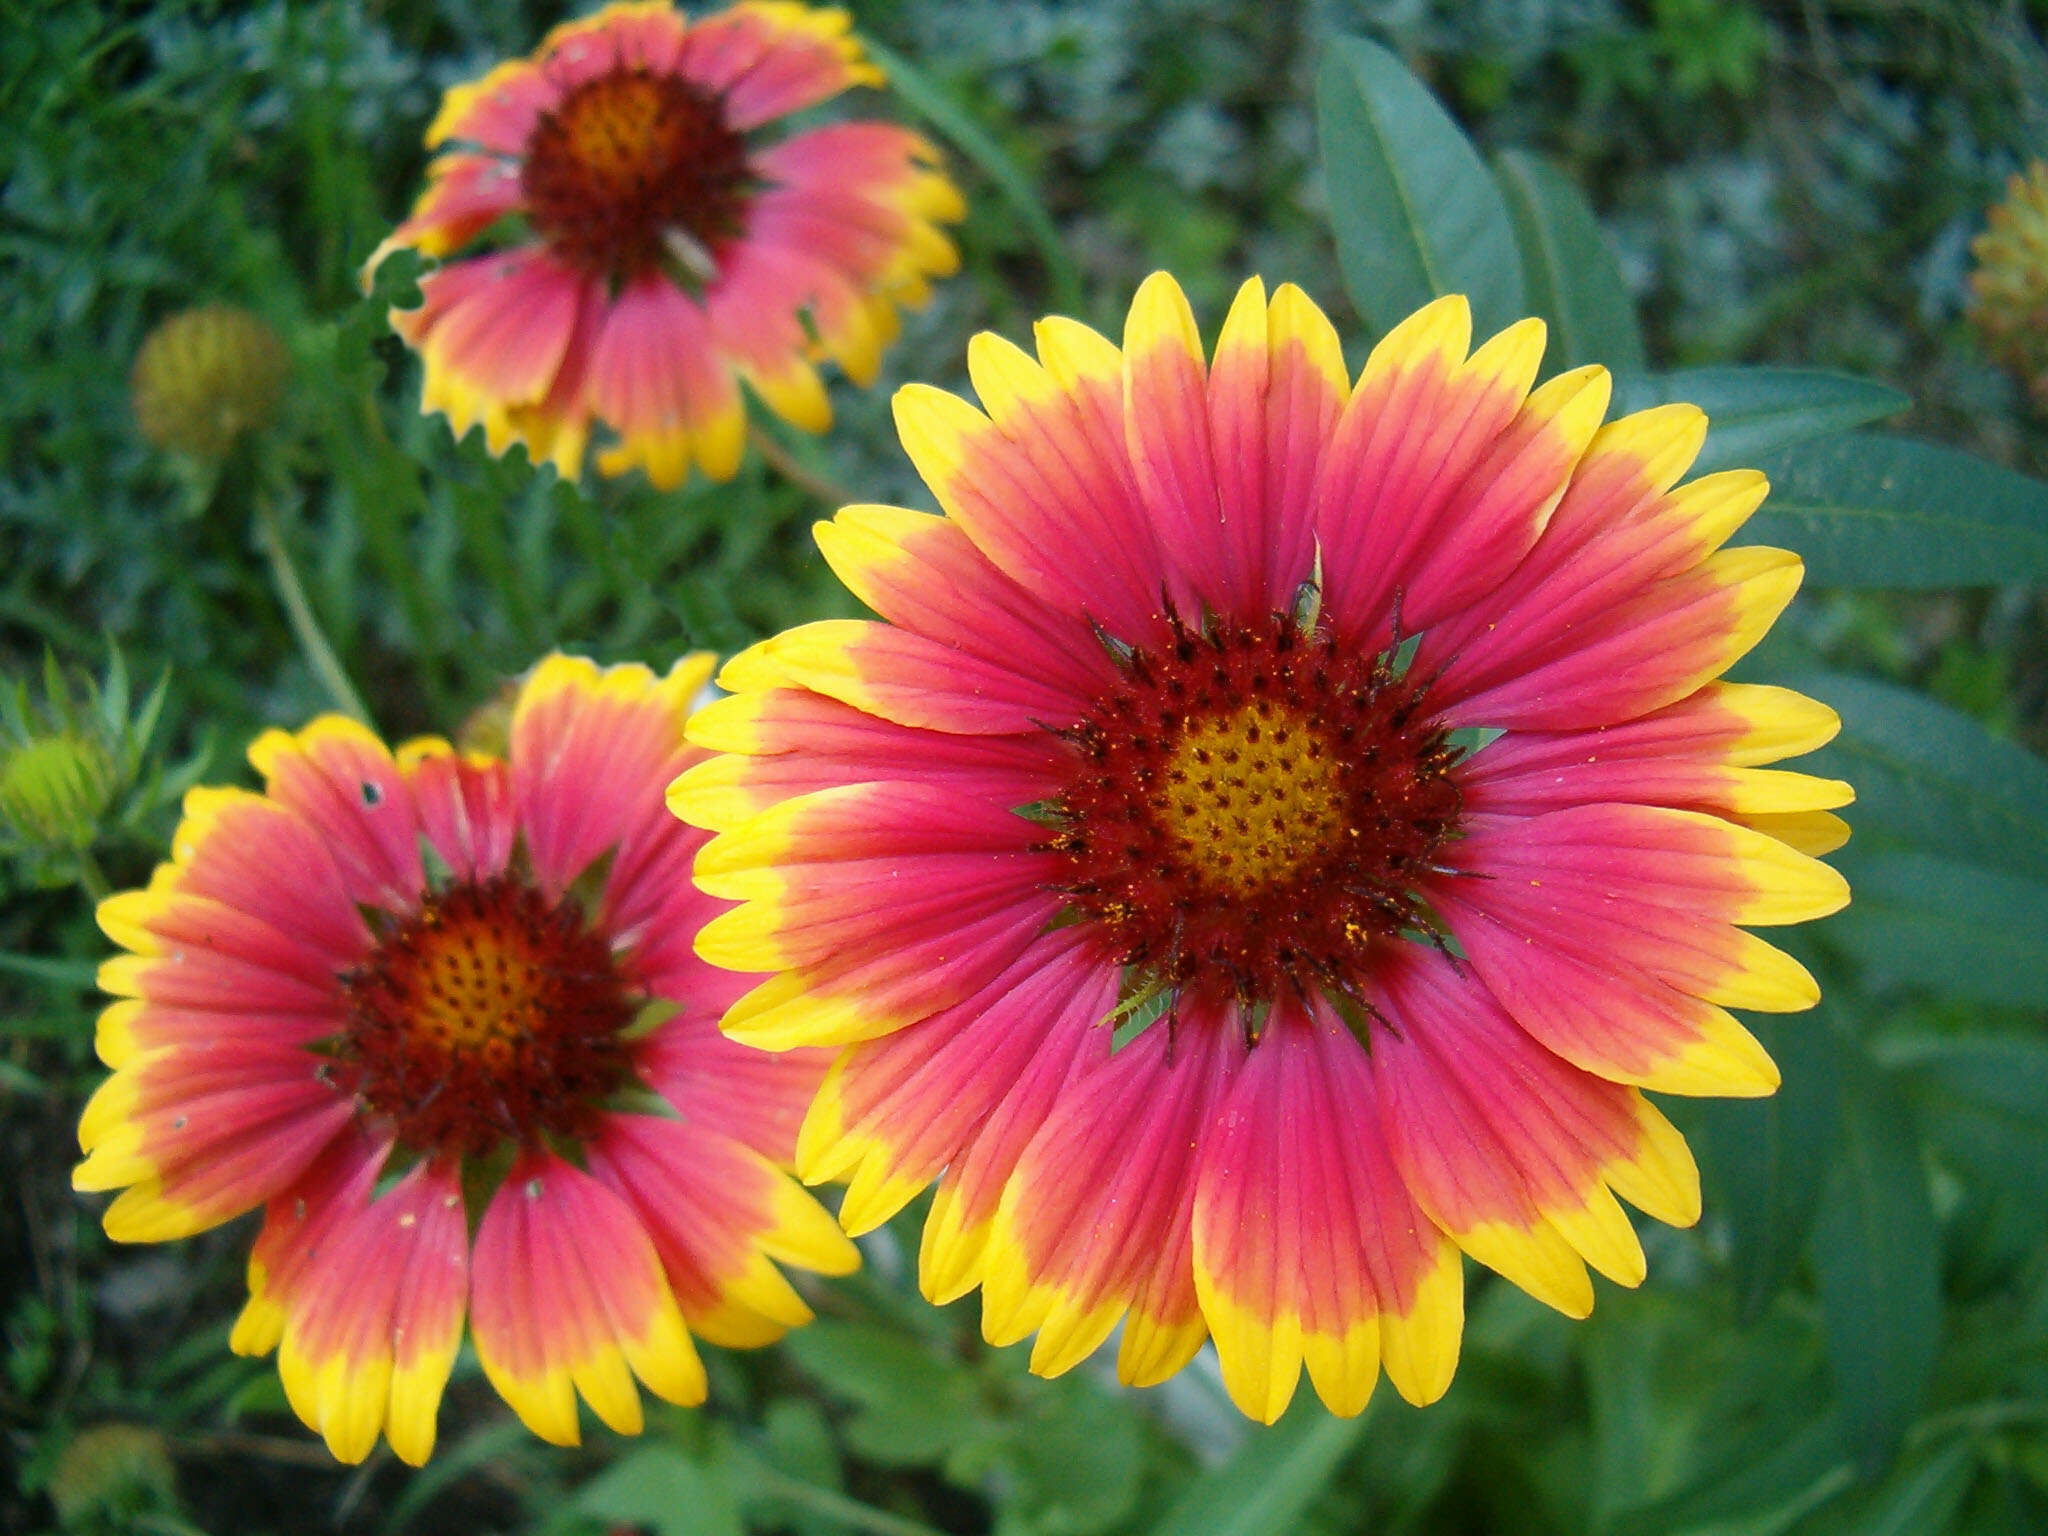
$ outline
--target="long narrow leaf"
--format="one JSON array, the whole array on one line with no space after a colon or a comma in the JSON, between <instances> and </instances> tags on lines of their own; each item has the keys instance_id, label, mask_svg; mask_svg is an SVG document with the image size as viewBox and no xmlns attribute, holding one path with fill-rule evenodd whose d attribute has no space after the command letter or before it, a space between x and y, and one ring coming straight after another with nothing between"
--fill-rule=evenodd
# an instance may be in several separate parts
<instances>
[{"instance_id":1,"label":"long narrow leaf","mask_svg":"<svg viewBox=\"0 0 2048 1536\"><path fill-rule=\"evenodd\" d=\"M1152 1529L1149 1536L1277 1536L1299 1530L1301 1514L1323 1490L1361 1436L1367 1418L1336 1419L1311 1402L1301 1402L1275 1426L1254 1433L1227 1462L1192 1483Z\"/></svg>"},{"instance_id":2,"label":"long narrow leaf","mask_svg":"<svg viewBox=\"0 0 2048 1536\"><path fill-rule=\"evenodd\" d=\"M2041 1210L2048 1210L2048 1043L2024 1036L1983 1036L1916 1041L1895 1064L1895 1075L1916 1106L1931 1145L1944 1160L1986 1186L1999 1188Z\"/></svg>"},{"instance_id":3,"label":"long narrow leaf","mask_svg":"<svg viewBox=\"0 0 2048 1536\"><path fill-rule=\"evenodd\" d=\"M1827 937L1862 961L1866 983L1905 985L2006 1006L2048 1009L2048 882L1920 853L1890 851L1860 856L1853 843L1841 859L1854 893L1852 904L1827 926Z\"/></svg>"},{"instance_id":4,"label":"long narrow leaf","mask_svg":"<svg viewBox=\"0 0 2048 1536\"><path fill-rule=\"evenodd\" d=\"M1320 66L1317 94L1323 171L1341 269L1354 306L1369 324L1382 333L1435 297L1459 292L1470 298L1477 335L1490 335L1525 313L1520 259L1505 202L1472 144L1430 93L1393 53L1362 38L1340 37L1331 44Z\"/></svg>"},{"instance_id":5,"label":"long narrow leaf","mask_svg":"<svg viewBox=\"0 0 2048 1536\"><path fill-rule=\"evenodd\" d=\"M1691 472L1701 474L1722 469L1756 465L1760 459L1792 445L1844 433L1900 413L1911 404L1906 394L1874 381L1824 370L1759 366L1694 368L1653 375L1617 378L1612 414L1619 415L1675 401L1698 405L1709 417L1709 435Z\"/></svg>"},{"instance_id":6,"label":"long narrow leaf","mask_svg":"<svg viewBox=\"0 0 2048 1536\"><path fill-rule=\"evenodd\" d=\"M1844 1421L1867 1469L1880 1467L1923 1404L1932 1380L1942 1323L1939 1236L1917 1135L1893 1088L1855 1046L1844 1044L1840 1132L1835 1163L1822 1197L1813 1232L1813 1259L1826 1341Z\"/></svg>"},{"instance_id":7,"label":"long narrow leaf","mask_svg":"<svg viewBox=\"0 0 2048 1536\"><path fill-rule=\"evenodd\" d=\"M1839 710L1844 724L1839 738L1798 764L1803 771L1846 778L1857 790L1858 802L1846 812L1861 840L1870 839L2048 881L2048 764L2022 747L1993 736L1973 718L1909 690L1866 678L1815 672L1780 679Z\"/></svg>"},{"instance_id":8,"label":"long narrow leaf","mask_svg":"<svg viewBox=\"0 0 2048 1536\"><path fill-rule=\"evenodd\" d=\"M1730 1278L1739 1317L1753 1322L1789 1281L1805 1249L1821 1189L1812 1171L1823 1164L1834 1135L1837 1087L1834 1051L1823 1028L1811 1020L1756 1017L1746 1020L1778 1064L1784 1079L1778 1093L1761 1099L1704 1101L1694 1106L1695 1148L1716 1209L1728 1226Z\"/></svg>"},{"instance_id":9,"label":"long narrow leaf","mask_svg":"<svg viewBox=\"0 0 2048 1536\"><path fill-rule=\"evenodd\" d=\"M1521 150L1508 150L1497 157L1499 180L1520 246L1525 293L1530 309L1549 324L1546 373L1597 363L1618 374L1638 375L1647 368L1644 345L1634 306L1613 253L1591 207L1571 180L1544 160Z\"/></svg>"},{"instance_id":10,"label":"long narrow leaf","mask_svg":"<svg viewBox=\"0 0 2048 1536\"><path fill-rule=\"evenodd\" d=\"M1760 540L1795 549L1805 558L1810 582L1821 585L1916 588L2048 581L2048 484L1966 453L1904 438L1857 434L1787 449L1757 463L1773 479L1772 495L1749 529Z\"/></svg>"}]
</instances>

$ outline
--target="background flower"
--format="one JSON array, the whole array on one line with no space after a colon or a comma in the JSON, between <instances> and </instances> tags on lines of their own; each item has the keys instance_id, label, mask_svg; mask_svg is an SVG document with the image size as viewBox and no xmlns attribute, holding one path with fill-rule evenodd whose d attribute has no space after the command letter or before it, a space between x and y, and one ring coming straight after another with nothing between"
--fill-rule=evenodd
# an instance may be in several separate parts
<instances>
[{"instance_id":1,"label":"background flower","mask_svg":"<svg viewBox=\"0 0 2048 1536\"><path fill-rule=\"evenodd\" d=\"M361 1461L382 1433L402 1460L423 1463L466 1319L484 1372L535 1434L576 1443L578 1394L611 1429L637 1433L643 1418L634 1380L670 1402L701 1401L707 1382L690 1336L757 1346L810 1316L770 1258L838 1273L856 1263L849 1244L786 1175L798 1114L825 1063L816 1055L770 1059L721 1039L713 1021L735 986L689 954L689 934L716 908L682 878L699 839L662 813L657 787L692 758L680 725L711 664L692 656L664 676L557 655L537 665L518 693L504 757L458 751L437 737L408 741L394 756L368 729L337 715L260 738L249 751L265 790L194 789L172 851L148 886L101 903L100 924L127 952L103 966L98 1052L114 1071L84 1110L78 1188L121 1191L104 1217L109 1235L130 1242L182 1238L263 1206L233 1348L259 1354L276 1347L290 1403L341 1460Z\"/></svg>"},{"instance_id":2,"label":"background flower","mask_svg":"<svg viewBox=\"0 0 2048 1536\"><path fill-rule=\"evenodd\" d=\"M1033 1369L1064 1372L1123 1325L1118 1373L1136 1384L1169 1377L1213 1334L1232 1400L1266 1422L1286 1408L1303 1367L1334 1412L1360 1412L1382 1367L1410 1401L1433 1401L1450 1382L1462 1324L1461 1248L1556 1308L1583 1317L1594 1302L1587 1265L1626 1286L1644 1278L1644 1252L1616 1197L1681 1226L1699 1216L1698 1176L1682 1139L1642 1092L1763 1095L1779 1081L1767 1054L1725 1008L1805 1009L1819 994L1803 966L1744 929L1823 916L1847 900L1842 878L1808 855L1839 844L1848 785L1756 766L1818 746L1837 729L1832 712L1790 691L1716 684L1791 599L1801 567L1783 550L1720 548L1765 497L1762 475L1734 469L1678 485L1707 429L1698 409L1671 405L1601 425L1610 385L1600 367L1570 369L1534 389L1546 328L1526 320L1471 351L1468 302L1444 297L1393 329L1351 383L1333 326L1297 289L1244 285L1209 362L1180 288L1162 273L1140 288L1118 348L1070 320L1042 322L1036 359L986 333L969 350L981 408L915 384L896 397L902 440L946 515L856 505L817 530L827 561L882 618L798 627L733 659L691 736L731 754L685 772L670 795L679 815L720 832L697 857L700 885L743 904L704 926L698 952L735 970L776 971L725 1014L733 1038L770 1047L842 1046L798 1144L807 1179L853 1178L841 1220L864 1231L944 1172L921 1252L924 1290L942 1302L980 1284L984 1335L1001 1345L1034 1333Z\"/></svg>"},{"instance_id":3,"label":"background flower","mask_svg":"<svg viewBox=\"0 0 2048 1536\"><path fill-rule=\"evenodd\" d=\"M937 224L961 218L963 206L927 141L901 128L861 121L810 127L769 144L759 132L854 85L880 85L883 74L864 59L845 12L757 0L689 23L664 0L625 0L551 31L538 52L450 92L426 139L438 149L427 192L370 263L403 246L454 260L421 280L422 306L392 318L425 363L424 408L444 411L459 436L480 420L493 453L517 440L573 478L595 423L615 439L597 458L606 475L641 465L658 487L680 485L692 460L715 480L733 475L745 444L742 381L775 413L810 432L824 431L832 413L813 360L831 357L859 384L871 383L904 307L926 302L929 278L953 271L958 257Z\"/></svg>"}]
</instances>

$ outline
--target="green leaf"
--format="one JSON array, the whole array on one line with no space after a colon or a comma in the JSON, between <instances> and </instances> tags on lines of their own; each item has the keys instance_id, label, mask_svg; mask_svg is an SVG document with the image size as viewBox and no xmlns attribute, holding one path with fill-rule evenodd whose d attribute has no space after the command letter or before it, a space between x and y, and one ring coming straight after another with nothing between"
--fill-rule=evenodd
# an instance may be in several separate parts
<instances>
[{"instance_id":1,"label":"green leaf","mask_svg":"<svg viewBox=\"0 0 2048 1536\"><path fill-rule=\"evenodd\" d=\"M1587 1525L1604 1531L1619 1513L1675 1486L1689 1468L1687 1453L1703 1416L1688 1373L1725 1375L1727 1327L1661 1293L1642 1290L1603 1295L1578 1340L1588 1408L1590 1481ZM1688 1375L1672 1369L1678 1361L1686 1362ZM1674 1402L1674 1389L1683 1390L1683 1397Z\"/></svg>"},{"instance_id":2,"label":"green leaf","mask_svg":"<svg viewBox=\"0 0 2048 1536\"><path fill-rule=\"evenodd\" d=\"M1550 326L1544 372L1552 373L1587 364L1602 364L1617 373L1640 374L1648 366L1635 308L1614 255L1591 207L1573 181L1545 161L1522 150L1507 150L1497 157L1498 178L1520 247L1525 295L1529 308Z\"/></svg>"},{"instance_id":3,"label":"green leaf","mask_svg":"<svg viewBox=\"0 0 2048 1536\"><path fill-rule=\"evenodd\" d=\"M1824 1414L1795 1427L1772 1421L1729 1445L1727 1455L1680 1491L1629 1512L1611 1527L1620 1536L1684 1536L1693 1532L1742 1532L1746 1536L1764 1536L1792 1529L1805 1514L1852 1484L1855 1474L1846 1454L1841 1425L1832 1414Z\"/></svg>"},{"instance_id":4,"label":"green leaf","mask_svg":"<svg viewBox=\"0 0 2048 1536\"><path fill-rule=\"evenodd\" d=\"M745 1529L724 1466L704 1464L669 1446L649 1444L630 1451L578 1490L573 1503L579 1511L604 1521L647 1527L660 1536L745 1536Z\"/></svg>"},{"instance_id":5,"label":"green leaf","mask_svg":"<svg viewBox=\"0 0 2048 1536\"><path fill-rule=\"evenodd\" d=\"M1995 737L1973 718L1907 689L1856 676L1815 673L1782 679L1790 686L1832 705L1842 715L1843 731L1833 743L1798 763L1802 771L1844 778L1855 787L1859 800L1847 812L1859 835L2041 880L2048 880L2048 764L2024 748Z\"/></svg>"},{"instance_id":6,"label":"green leaf","mask_svg":"<svg viewBox=\"0 0 2048 1536\"><path fill-rule=\"evenodd\" d=\"M1028 1488L1033 1527L1047 1536L1091 1536L1120 1522L1135 1505L1144 1458L1138 1420L1127 1399L1112 1397L1080 1375L1069 1375L1039 1394L1014 1424L1015 1467Z\"/></svg>"},{"instance_id":7,"label":"green leaf","mask_svg":"<svg viewBox=\"0 0 2048 1536\"><path fill-rule=\"evenodd\" d=\"M1804 1250L1821 1190L1812 1170L1823 1166L1834 1137L1837 1090L1836 1052L1824 1025L1810 1018L1784 1019L1751 1016L1744 1020L1779 1065L1783 1080L1777 1094L1756 1100L1706 1100L1689 1107L1696 1133L1692 1138L1705 1181L1715 1193L1711 1205L1728 1227L1730 1278L1739 1318L1753 1322L1790 1279Z\"/></svg>"},{"instance_id":8,"label":"green leaf","mask_svg":"<svg viewBox=\"0 0 2048 1536\"><path fill-rule=\"evenodd\" d=\"M1846 1044L1840 1053L1843 1086L1835 1164L1827 1177L1813 1231L1813 1259L1826 1342L1844 1422L1867 1468L1880 1467L1919 1410L1931 1382L1941 1332L1940 1243L1918 1140L1905 1107L1892 1088L1855 1046Z\"/></svg>"},{"instance_id":9,"label":"green leaf","mask_svg":"<svg viewBox=\"0 0 2048 1536\"><path fill-rule=\"evenodd\" d=\"M1894 1063L1898 1082L1914 1100L1919 1119L1936 1151L1946 1160L1986 1186L2023 1196L2038 1206L2048 1207L2048 1042L2021 1036L1975 1036L1918 1041Z\"/></svg>"},{"instance_id":10,"label":"green leaf","mask_svg":"<svg viewBox=\"0 0 2048 1536\"><path fill-rule=\"evenodd\" d=\"M1852 843L1839 860L1853 890L1852 904L1827 926L1826 937L1862 963L1866 981L1915 987L2004 1006L2048 1009L2048 883L1918 852L1858 853Z\"/></svg>"},{"instance_id":11,"label":"green leaf","mask_svg":"<svg viewBox=\"0 0 2048 1536\"><path fill-rule=\"evenodd\" d=\"M843 1480L839 1454L822 1407L813 1400L791 1396L774 1400L764 1412L762 1444L768 1460L776 1470L803 1484L833 1492L841 1491ZM843 1536L849 1527L796 1505L782 1506L771 1499L761 1499L771 1515L803 1536Z\"/></svg>"},{"instance_id":12,"label":"green leaf","mask_svg":"<svg viewBox=\"0 0 2048 1536\"><path fill-rule=\"evenodd\" d=\"M1381 334L1436 297L1461 292L1471 300L1476 335L1489 336L1525 314L1520 259L1505 202L1471 142L1421 83L1392 52L1363 38L1339 37L1328 47L1319 69L1317 95L1322 164L1333 229L1345 283L1356 310Z\"/></svg>"},{"instance_id":13,"label":"green leaf","mask_svg":"<svg viewBox=\"0 0 2048 1536\"><path fill-rule=\"evenodd\" d=\"M888 1465L922 1465L937 1462L953 1449L983 1436L988 1426L972 1379L950 1361L941 1360L914 1340L872 1324L823 1319L793 1334L785 1346L800 1366L836 1394L861 1405L843 1426L847 1446L862 1457Z\"/></svg>"},{"instance_id":14,"label":"green leaf","mask_svg":"<svg viewBox=\"0 0 2048 1536\"><path fill-rule=\"evenodd\" d=\"M1938 1536L1949 1530L1976 1473L1980 1447L1972 1440L1955 1441L1924 1457L1906 1461L1871 1494L1857 1514L1853 1528L1859 1536Z\"/></svg>"},{"instance_id":15,"label":"green leaf","mask_svg":"<svg viewBox=\"0 0 2048 1536\"><path fill-rule=\"evenodd\" d=\"M93 987L98 967L95 961L46 958L34 955L0 952L0 974L13 975L54 990L73 992Z\"/></svg>"},{"instance_id":16,"label":"green leaf","mask_svg":"<svg viewBox=\"0 0 2048 1536\"><path fill-rule=\"evenodd\" d=\"M399 1536L403 1532L420 1529L413 1519L442 1492L489 1463L502 1469L515 1464L520 1455L536 1442L522 1424L509 1416L480 1426L452 1446L440 1448L425 1467L411 1473L402 1484L380 1528L384 1536ZM276 1373L266 1373L266 1381Z\"/></svg>"},{"instance_id":17,"label":"green leaf","mask_svg":"<svg viewBox=\"0 0 2048 1536\"><path fill-rule=\"evenodd\" d=\"M1915 588L2037 582L2048 578L2048 484L1969 454L1900 437L1854 433L1763 457L1758 464L1772 479L1773 492L1747 531L1758 542L1784 545L1805 557L1809 581L1815 585Z\"/></svg>"},{"instance_id":18,"label":"green leaf","mask_svg":"<svg viewBox=\"0 0 2048 1536\"><path fill-rule=\"evenodd\" d=\"M1339 1420L1304 1395L1275 1426L1255 1431L1226 1462L1192 1482L1150 1531L1150 1536L1279 1536L1299 1530L1301 1515L1328 1484L1362 1435L1366 1416Z\"/></svg>"},{"instance_id":19,"label":"green leaf","mask_svg":"<svg viewBox=\"0 0 2048 1536\"><path fill-rule=\"evenodd\" d=\"M1617 416L1667 403L1684 402L1699 406L1709 417L1708 437L1691 471L1696 474L1749 465L1791 445L1835 435L1895 415L1910 406L1909 396L1878 382L1821 370L1758 366L1696 368L1655 375L1617 378L1611 415Z\"/></svg>"}]
</instances>

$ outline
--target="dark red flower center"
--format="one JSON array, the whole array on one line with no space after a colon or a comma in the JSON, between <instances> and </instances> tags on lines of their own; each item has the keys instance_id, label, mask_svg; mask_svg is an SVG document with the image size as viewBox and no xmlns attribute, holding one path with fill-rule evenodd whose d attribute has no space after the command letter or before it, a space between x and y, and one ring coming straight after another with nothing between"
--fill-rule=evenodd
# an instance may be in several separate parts
<instances>
[{"instance_id":1,"label":"dark red flower center","mask_svg":"<svg viewBox=\"0 0 2048 1536\"><path fill-rule=\"evenodd\" d=\"M335 1053L334 1080L393 1126L400 1141L412 1150L480 1155L504 1142L531 1143L546 1135L577 1137L587 1134L601 1102L620 1085L629 1070L623 1032L640 1006L602 935L590 927L574 898L550 900L521 878L505 876L486 881L457 883L430 894L419 910L386 932L367 961L344 980L351 1016Z\"/></svg>"},{"instance_id":2,"label":"dark red flower center","mask_svg":"<svg viewBox=\"0 0 2048 1536\"><path fill-rule=\"evenodd\" d=\"M1059 884L1080 916L1098 923L1105 948L1133 973L1135 986L1269 1003L1287 986L1356 997L1373 945L1434 926L1417 887L1457 825L1461 798L1449 771L1460 755L1425 705L1425 686L1401 676L1392 659L1277 615L1259 627L1212 619L1197 633L1174 619L1170 646L1122 654L1122 681L1064 735L1079 751L1070 779L1049 809L1058 833L1046 845L1065 866Z\"/></svg>"},{"instance_id":3,"label":"dark red flower center","mask_svg":"<svg viewBox=\"0 0 2048 1536\"><path fill-rule=\"evenodd\" d=\"M575 87L553 111L541 116L527 145L520 181L533 227L565 262L620 283L661 264L699 285L714 275L718 247L741 233L748 181L745 140L727 125L719 99L682 79L624 67Z\"/></svg>"}]
</instances>

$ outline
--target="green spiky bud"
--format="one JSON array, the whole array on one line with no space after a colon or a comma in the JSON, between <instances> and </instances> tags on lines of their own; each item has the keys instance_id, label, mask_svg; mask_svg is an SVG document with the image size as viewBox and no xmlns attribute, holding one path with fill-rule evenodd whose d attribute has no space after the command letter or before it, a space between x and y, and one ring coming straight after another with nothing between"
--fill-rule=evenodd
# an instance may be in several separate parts
<instances>
[{"instance_id":1,"label":"green spiky bud","mask_svg":"<svg viewBox=\"0 0 2048 1536\"><path fill-rule=\"evenodd\" d=\"M141 820L175 801L204 770L204 753L168 771L149 748L167 695L168 678L161 679L138 706L131 695L125 662L118 649L110 647L108 666L100 678L72 676L51 656L46 656L38 688L27 678L0 680L0 853L20 862L16 873L37 884L59 884L79 877L93 863L90 851L102 835L116 828L136 829Z\"/></svg>"},{"instance_id":2,"label":"green spiky bud","mask_svg":"<svg viewBox=\"0 0 2048 1536\"><path fill-rule=\"evenodd\" d=\"M103 743L73 731L60 730L19 741L0 743L0 822L21 843L48 849L89 847L117 789L117 772L112 756Z\"/></svg>"}]
</instances>

